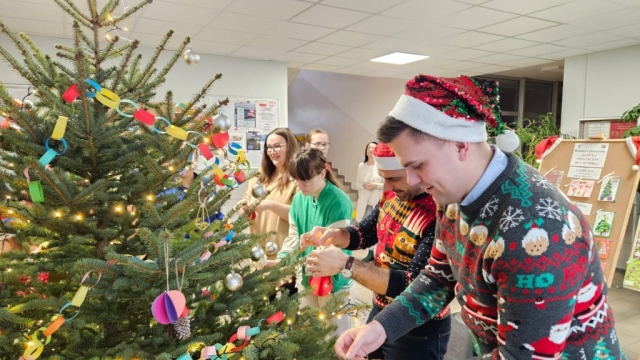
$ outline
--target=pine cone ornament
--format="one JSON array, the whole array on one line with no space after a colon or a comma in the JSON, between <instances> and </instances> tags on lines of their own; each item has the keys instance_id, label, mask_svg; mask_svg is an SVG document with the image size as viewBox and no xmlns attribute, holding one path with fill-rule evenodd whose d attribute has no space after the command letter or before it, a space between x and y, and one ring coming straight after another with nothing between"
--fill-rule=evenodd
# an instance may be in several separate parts
<instances>
[{"instance_id":1,"label":"pine cone ornament","mask_svg":"<svg viewBox=\"0 0 640 360\"><path fill-rule=\"evenodd\" d=\"M184 340L190 337L191 333L190 328L190 321L189 316L185 316L177 320L173 325L175 330L178 335L179 340Z\"/></svg>"}]
</instances>

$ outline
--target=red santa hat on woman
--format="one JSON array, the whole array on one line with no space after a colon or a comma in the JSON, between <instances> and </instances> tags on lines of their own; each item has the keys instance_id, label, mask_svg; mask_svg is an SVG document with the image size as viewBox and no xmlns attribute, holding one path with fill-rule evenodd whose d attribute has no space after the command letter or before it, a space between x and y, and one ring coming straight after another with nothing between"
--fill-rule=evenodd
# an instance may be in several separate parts
<instances>
[{"instance_id":1,"label":"red santa hat on woman","mask_svg":"<svg viewBox=\"0 0 640 360\"><path fill-rule=\"evenodd\" d=\"M455 78L439 78L427 75L418 75L406 84L406 90L389 114L396 119L420 131L441 139L462 142L484 142L488 139L486 124L496 129L497 134L496 143L501 150L508 152L514 151L519 146L519 140L516 134L512 131L504 129L500 114L498 85L497 81L478 79L462 76Z\"/></svg>"},{"instance_id":2,"label":"red santa hat on woman","mask_svg":"<svg viewBox=\"0 0 640 360\"><path fill-rule=\"evenodd\" d=\"M395 154L389 145L384 143L378 143L373 151L373 155L375 162L376 168L380 170L402 170L403 168L397 159Z\"/></svg>"}]
</instances>

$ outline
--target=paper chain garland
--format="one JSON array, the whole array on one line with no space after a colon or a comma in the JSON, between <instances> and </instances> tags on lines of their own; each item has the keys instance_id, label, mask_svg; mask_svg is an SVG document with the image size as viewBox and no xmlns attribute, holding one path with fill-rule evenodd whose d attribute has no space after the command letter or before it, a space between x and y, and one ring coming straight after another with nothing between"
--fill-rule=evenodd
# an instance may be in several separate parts
<instances>
[{"instance_id":1,"label":"paper chain garland","mask_svg":"<svg viewBox=\"0 0 640 360\"><path fill-rule=\"evenodd\" d=\"M252 337L260 333L260 325L265 319L261 319L256 327L242 326L238 328L237 332L233 334L225 345L218 343L212 346L208 346L202 342L194 344L202 349L200 359L203 360L228 360L228 354L239 352L249 345L249 342ZM269 325L278 324L284 320L285 316L280 310L266 319L267 324ZM178 360L194 360L188 352L178 358ZM240 346L235 346L235 341L241 341L243 342Z\"/></svg>"},{"instance_id":2,"label":"paper chain garland","mask_svg":"<svg viewBox=\"0 0 640 360\"><path fill-rule=\"evenodd\" d=\"M211 160L214 156L206 142L196 145L188 140L190 133L204 139L203 133L195 131L188 131L174 125L164 117L156 116L140 107L136 102L126 99L122 99L112 91L103 87L92 79L85 79L85 83L92 87L95 91L87 91L86 96L93 98L105 106L116 111L120 115L127 118L133 118L148 126L157 134L168 135L186 142L187 146L199 151L207 161ZM45 140L46 151L38 161L43 166L47 166L57 156L63 155L68 150L68 145L64 135L69 118L59 116L51 136ZM238 183L244 182L245 176L244 172L240 169L240 165L246 166L247 170L251 168L245 152L240 144L234 142L230 143L228 132L221 132L213 135L211 140L216 148L222 148L228 145L228 151L237 157L236 166L232 174ZM232 187L236 185L222 169L217 157L214 164L208 164L207 168L213 171L215 183L220 186ZM30 182L28 178L30 196L33 202L44 202L44 197L40 181ZM66 103L73 103L80 95L78 84L72 84L61 96ZM51 139L61 142L63 148L59 152L50 147L49 143ZM119 109L122 103L133 106L135 110L132 114L128 114ZM154 125L158 120L167 124L163 131ZM186 105L181 103L176 106L185 110Z\"/></svg>"},{"instance_id":3,"label":"paper chain garland","mask_svg":"<svg viewBox=\"0 0 640 360\"><path fill-rule=\"evenodd\" d=\"M80 283L80 288L79 288L71 301L66 303L61 309L57 318L46 327L42 327L38 329L30 336L31 342L29 347L24 352L20 360L35 360L41 355L45 347L51 340L51 335L61 327L64 323L72 320L80 313L80 307L84 301L89 290L96 286L101 278L101 272L97 274L99 275L94 285L90 287L83 285L83 284L88 278L91 272L90 270L83 277ZM77 312L72 317L65 319L62 312L70 306L74 306L78 308ZM45 338L43 343L38 336L40 332Z\"/></svg>"}]
</instances>

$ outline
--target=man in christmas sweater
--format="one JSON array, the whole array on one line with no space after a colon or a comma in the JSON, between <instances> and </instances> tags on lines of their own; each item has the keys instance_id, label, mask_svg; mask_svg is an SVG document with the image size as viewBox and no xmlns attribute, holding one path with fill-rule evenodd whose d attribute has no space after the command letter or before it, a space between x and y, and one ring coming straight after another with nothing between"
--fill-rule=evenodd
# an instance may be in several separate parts
<instances>
[{"instance_id":1,"label":"man in christmas sweater","mask_svg":"<svg viewBox=\"0 0 640 360\"><path fill-rule=\"evenodd\" d=\"M455 296L462 305L462 318L473 334L476 353L492 359L593 359L605 354L611 359L622 359L623 354L615 332L613 314L606 300L607 289L589 224L579 210L537 171L513 155L487 143L486 123L502 131L497 83L462 77L446 79L420 75L407 82L406 91L377 132L379 140L390 144L407 173L409 185L418 184L442 206L438 208L436 239L427 267L407 289L364 327L350 330L338 339L334 349L341 358L361 358L385 341L393 341L414 328L428 321ZM497 145L516 147L518 143L503 133L496 138Z\"/></svg>"},{"instance_id":2,"label":"man in christmas sweater","mask_svg":"<svg viewBox=\"0 0 640 360\"><path fill-rule=\"evenodd\" d=\"M378 143L373 152L376 166L380 175L384 179L383 196L378 205L356 226L330 229L323 227L314 227L310 233L303 235L302 239L310 241L312 246L322 246L333 245L312 252L306 261L306 269L314 276L330 276L343 272L374 292L372 310L369 315L368 323L387 305L406 288L425 266L430 255L434 240L436 205L432 197L421 189L419 185L407 186L406 173L388 144ZM442 360L447 349L451 324L448 306L434 319L412 330L392 343L386 343L369 356L372 359ZM377 244L374 263L364 262L344 254L339 248L345 248L350 250L365 249Z\"/></svg>"}]
</instances>

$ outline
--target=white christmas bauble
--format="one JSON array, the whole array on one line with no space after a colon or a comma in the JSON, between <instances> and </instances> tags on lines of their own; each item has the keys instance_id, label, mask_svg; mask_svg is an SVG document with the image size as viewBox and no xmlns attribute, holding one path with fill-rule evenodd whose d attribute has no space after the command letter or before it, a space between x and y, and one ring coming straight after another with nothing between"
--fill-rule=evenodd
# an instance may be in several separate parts
<instances>
[{"instance_id":1,"label":"white christmas bauble","mask_svg":"<svg viewBox=\"0 0 640 360\"><path fill-rule=\"evenodd\" d=\"M227 290L231 291L235 291L239 290L242 286L243 285L243 281L242 276L236 273L232 272L225 277L224 281L224 285Z\"/></svg>"},{"instance_id":2,"label":"white christmas bauble","mask_svg":"<svg viewBox=\"0 0 640 360\"><path fill-rule=\"evenodd\" d=\"M515 151L518 147L520 143L519 139L515 132L511 130L505 130L503 134L498 135L496 138L496 144L501 151L506 152L511 152Z\"/></svg>"},{"instance_id":3,"label":"white christmas bauble","mask_svg":"<svg viewBox=\"0 0 640 360\"><path fill-rule=\"evenodd\" d=\"M185 61L188 65L196 65L200 60L200 56L190 48L183 53L183 57Z\"/></svg>"},{"instance_id":4,"label":"white christmas bauble","mask_svg":"<svg viewBox=\"0 0 640 360\"><path fill-rule=\"evenodd\" d=\"M259 245L255 245L257 246L252 247L251 252L251 259L254 261L259 261L265 254L264 250Z\"/></svg>"},{"instance_id":5,"label":"white christmas bauble","mask_svg":"<svg viewBox=\"0 0 640 360\"><path fill-rule=\"evenodd\" d=\"M632 170L637 171L640 169L640 168L639 166L634 164L632 167Z\"/></svg>"},{"instance_id":6,"label":"white christmas bauble","mask_svg":"<svg viewBox=\"0 0 640 360\"><path fill-rule=\"evenodd\" d=\"M261 199L265 198L268 194L268 192L266 188L262 183L258 182L252 189L252 196L257 199Z\"/></svg>"},{"instance_id":7,"label":"white christmas bauble","mask_svg":"<svg viewBox=\"0 0 640 360\"><path fill-rule=\"evenodd\" d=\"M270 241L265 244L265 252L267 255L271 255L276 254L278 250L278 246L275 242L271 241Z\"/></svg>"},{"instance_id":8,"label":"white christmas bauble","mask_svg":"<svg viewBox=\"0 0 640 360\"><path fill-rule=\"evenodd\" d=\"M266 265L268 260L266 256L263 256L260 260L256 261L253 263L255 268L259 270L263 269Z\"/></svg>"},{"instance_id":9,"label":"white christmas bauble","mask_svg":"<svg viewBox=\"0 0 640 360\"><path fill-rule=\"evenodd\" d=\"M223 114L217 114L212 118L212 122L213 132L216 133L223 133L228 131L231 127L231 121L228 117Z\"/></svg>"}]
</instances>

